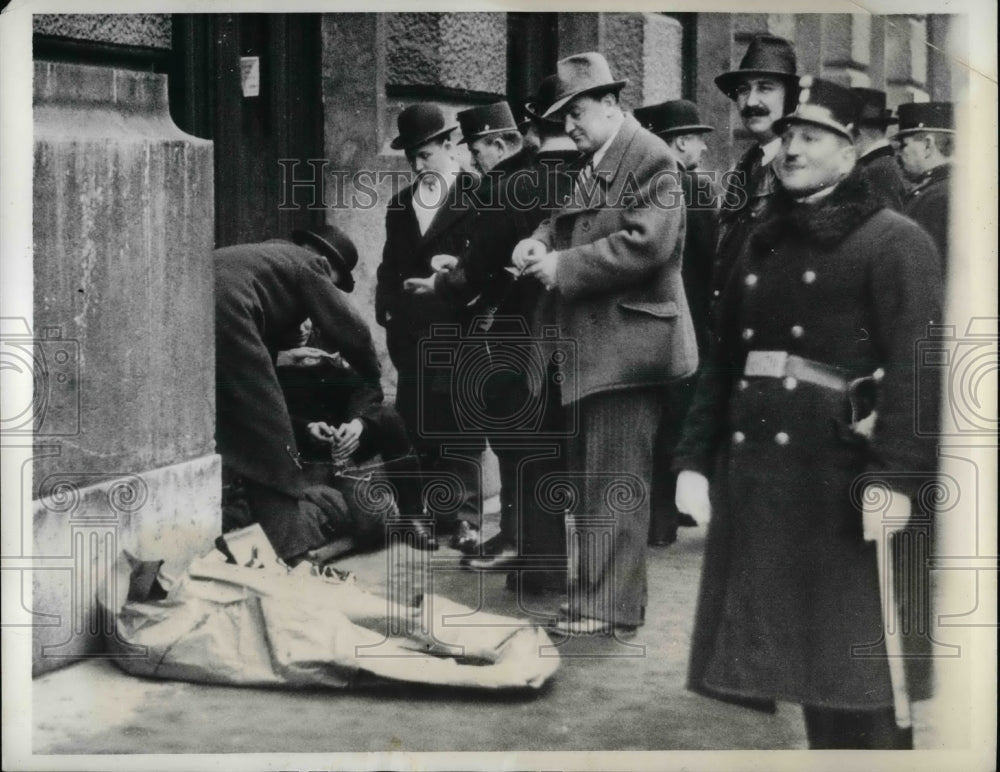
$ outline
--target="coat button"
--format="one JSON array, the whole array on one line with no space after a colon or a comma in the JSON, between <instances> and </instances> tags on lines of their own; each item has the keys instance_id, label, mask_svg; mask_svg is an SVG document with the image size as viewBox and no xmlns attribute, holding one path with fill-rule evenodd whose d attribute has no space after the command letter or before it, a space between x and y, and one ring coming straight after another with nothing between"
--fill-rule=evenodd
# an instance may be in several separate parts
<instances>
[{"instance_id":1,"label":"coat button","mask_svg":"<svg viewBox=\"0 0 1000 772\"><path fill-rule=\"evenodd\" d=\"M745 439L745 434L740 431L736 431L733 435L733 443L738 444L743 443Z\"/></svg>"},{"instance_id":2,"label":"coat button","mask_svg":"<svg viewBox=\"0 0 1000 772\"><path fill-rule=\"evenodd\" d=\"M758 276L752 273L745 275L744 282L747 287L753 287L757 284L758 280Z\"/></svg>"},{"instance_id":3,"label":"coat button","mask_svg":"<svg viewBox=\"0 0 1000 772\"><path fill-rule=\"evenodd\" d=\"M740 379L737 385L739 390L745 390L749 386L749 382L745 379Z\"/></svg>"},{"instance_id":4,"label":"coat button","mask_svg":"<svg viewBox=\"0 0 1000 772\"><path fill-rule=\"evenodd\" d=\"M804 328L800 325L796 325L791 328L791 334L793 338L799 338L803 337L804 333Z\"/></svg>"},{"instance_id":5,"label":"coat button","mask_svg":"<svg viewBox=\"0 0 1000 772\"><path fill-rule=\"evenodd\" d=\"M790 390L794 390L797 386L798 382L796 378L788 376L783 381L783 385L785 389Z\"/></svg>"},{"instance_id":6,"label":"coat button","mask_svg":"<svg viewBox=\"0 0 1000 772\"><path fill-rule=\"evenodd\" d=\"M720 290L716 289L717 290L713 290L713 297L717 297L716 298L720 296Z\"/></svg>"},{"instance_id":7,"label":"coat button","mask_svg":"<svg viewBox=\"0 0 1000 772\"><path fill-rule=\"evenodd\" d=\"M813 270L808 270L803 273L802 279L805 284L811 284L815 282L816 278L816 274Z\"/></svg>"},{"instance_id":8,"label":"coat button","mask_svg":"<svg viewBox=\"0 0 1000 772\"><path fill-rule=\"evenodd\" d=\"M754 330L750 328L745 328L742 332L742 336L743 340L749 341L753 338L754 334Z\"/></svg>"},{"instance_id":9,"label":"coat button","mask_svg":"<svg viewBox=\"0 0 1000 772\"><path fill-rule=\"evenodd\" d=\"M774 439L777 444L782 446L788 444L790 439L788 434L784 432L780 432L775 435Z\"/></svg>"}]
</instances>

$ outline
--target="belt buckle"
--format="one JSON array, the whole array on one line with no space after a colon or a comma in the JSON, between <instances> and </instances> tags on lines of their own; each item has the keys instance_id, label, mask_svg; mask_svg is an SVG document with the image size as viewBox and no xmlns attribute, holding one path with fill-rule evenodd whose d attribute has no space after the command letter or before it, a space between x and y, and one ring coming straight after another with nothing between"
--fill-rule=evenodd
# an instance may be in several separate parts
<instances>
[{"instance_id":1,"label":"belt buckle","mask_svg":"<svg viewBox=\"0 0 1000 772\"><path fill-rule=\"evenodd\" d=\"M749 377L770 377L779 378L785 375L788 356L787 351L769 351L756 350L748 352L746 360L744 374Z\"/></svg>"}]
</instances>

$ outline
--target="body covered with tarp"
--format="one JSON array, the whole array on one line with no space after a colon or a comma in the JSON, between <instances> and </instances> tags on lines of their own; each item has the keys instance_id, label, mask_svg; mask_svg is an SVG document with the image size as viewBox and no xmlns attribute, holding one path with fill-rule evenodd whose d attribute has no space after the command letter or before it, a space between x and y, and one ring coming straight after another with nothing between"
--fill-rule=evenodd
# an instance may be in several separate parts
<instances>
[{"instance_id":1,"label":"body covered with tarp","mask_svg":"<svg viewBox=\"0 0 1000 772\"><path fill-rule=\"evenodd\" d=\"M160 600L137 600L135 571L125 564L124 573L132 573L130 596L116 615L116 633L109 642L110 652L121 669L134 675L189 681L237 685L347 688L382 680L489 689L537 689L557 670L560 656L543 630L521 619L482 613L436 595L422 595L404 604L359 587L352 576L330 570L318 572L303 563L294 571L268 560L256 561L256 567L230 563L220 551L195 559Z\"/></svg>"}]
</instances>

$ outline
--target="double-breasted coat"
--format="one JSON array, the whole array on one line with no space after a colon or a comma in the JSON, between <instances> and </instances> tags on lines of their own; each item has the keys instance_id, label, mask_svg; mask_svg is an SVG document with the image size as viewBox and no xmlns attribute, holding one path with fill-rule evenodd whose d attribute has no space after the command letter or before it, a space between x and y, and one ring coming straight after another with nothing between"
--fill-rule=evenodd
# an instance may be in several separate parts
<instances>
[{"instance_id":1,"label":"double-breasted coat","mask_svg":"<svg viewBox=\"0 0 1000 772\"><path fill-rule=\"evenodd\" d=\"M448 420L451 399L449 378L438 377L427 380L421 389L418 382L425 370L421 366L421 341L430 339L433 325L460 324L465 320L464 309L438 293L414 294L403 289L403 281L413 277L425 278L432 275L431 259L439 253L461 257L468 249L475 224L474 190L479 183L473 175L461 172L456 177L448 192L448 199L439 209L425 232L421 235L413 203L414 185L402 191L389 202L386 215L386 237L381 264L378 269L375 301L376 321L386 329L387 348L398 375L396 407L415 436L424 419L434 423ZM420 404L421 391L425 401Z\"/></svg>"},{"instance_id":2,"label":"double-breasted coat","mask_svg":"<svg viewBox=\"0 0 1000 772\"><path fill-rule=\"evenodd\" d=\"M703 370L677 453L674 469L699 471L711 478L712 510L690 659L689 688L712 696L764 704L779 700L844 709L872 709L892 706L893 698L884 654L875 545L863 539L860 497L863 482L879 480L910 496L934 479L934 442L915 434L915 414L934 420L938 396L936 375L919 368L915 349L931 323L940 320L942 286L938 257L930 238L907 218L883 207L858 169L818 203L803 206L779 195L772 219L756 229L737 263L723 297L718 340ZM804 377L755 377L744 372L749 354L780 351L818 363L833 379L820 386ZM869 441L854 431L848 394L830 384L871 375L881 368L875 432ZM926 696L929 681L909 659L912 697ZM855 647L866 644L870 656L858 655Z\"/></svg>"},{"instance_id":3,"label":"double-breasted coat","mask_svg":"<svg viewBox=\"0 0 1000 772\"><path fill-rule=\"evenodd\" d=\"M285 240L273 240L261 243L230 246L214 251L216 330L216 444L225 464L238 473L256 482L294 496L300 496L306 484L292 454L297 453L293 427L276 372L275 356L306 318L310 318L331 349L339 351L371 389L379 389L380 369L368 327L345 293L336 287L327 258Z\"/></svg>"},{"instance_id":4,"label":"double-breasted coat","mask_svg":"<svg viewBox=\"0 0 1000 772\"><path fill-rule=\"evenodd\" d=\"M950 197L951 163L944 163L927 172L914 188L910 192L905 202L903 212L916 222L930 234L936 245L942 261L942 265L946 268L949 254L948 250L950 214Z\"/></svg>"}]
</instances>

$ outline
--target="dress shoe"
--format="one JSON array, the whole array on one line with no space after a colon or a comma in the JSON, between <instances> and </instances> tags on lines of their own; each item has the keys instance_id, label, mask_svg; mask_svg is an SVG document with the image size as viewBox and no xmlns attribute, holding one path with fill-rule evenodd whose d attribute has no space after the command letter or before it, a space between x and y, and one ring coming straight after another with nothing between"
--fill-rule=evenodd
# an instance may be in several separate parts
<instances>
[{"instance_id":1,"label":"dress shoe","mask_svg":"<svg viewBox=\"0 0 1000 772\"><path fill-rule=\"evenodd\" d=\"M624 640L634 638L637 633L637 627L633 625L614 624L602 619L581 616L570 618L562 616L545 625L545 629L549 632L568 637L613 636L617 639Z\"/></svg>"},{"instance_id":2,"label":"dress shoe","mask_svg":"<svg viewBox=\"0 0 1000 772\"><path fill-rule=\"evenodd\" d=\"M659 534L648 537L648 546L669 546L676 542L677 538L676 531L672 534Z\"/></svg>"},{"instance_id":3,"label":"dress shoe","mask_svg":"<svg viewBox=\"0 0 1000 772\"><path fill-rule=\"evenodd\" d=\"M449 541L449 546L467 555L476 553L481 543L481 533L479 529L469 523L468 521L462 520L458 524Z\"/></svg>"},{"instance_id":4,"label":"dress shoe","mask_svg":"<svg viewBox=\"0 0 1000 772\"><path fill-rule=\"evenodd\" d=\"M678 527L699 527L699 523L691 515L684 513L679 513L678 520Z\"/></svg>"},{"instance_id":5,"label":"dress shoe","mask_svg":"<svg viewBox=\"0 0 1000 772\"><path fill-rule=\"evenodd\" d=\"M514 567L518 560L519 554L516 547L500 535L498 535L481 544L481 551L479 555L467 555L460 561L463 567L475 570L495 570Z\"/></svg>"}]
</instances>

